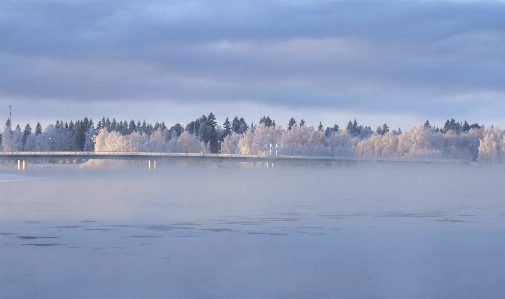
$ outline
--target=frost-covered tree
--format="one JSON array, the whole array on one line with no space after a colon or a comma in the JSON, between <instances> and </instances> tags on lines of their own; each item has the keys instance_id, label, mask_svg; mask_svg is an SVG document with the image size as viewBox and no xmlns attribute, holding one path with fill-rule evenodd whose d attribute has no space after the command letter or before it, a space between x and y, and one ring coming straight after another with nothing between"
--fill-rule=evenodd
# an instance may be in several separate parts
<instances>
[{"instance_id":1,"label":"frost-covered tree","mask_svg":"<svg viewBox=\"0 0 505 299\"><path fill-rule=\"evenodd\" d=\"M176 131L168 130L166 133L165 138L167 139L166 146L166 151L169 152L178 152L178 136Z\"/></svg>"},{"instance_id":2,"label":"frost-covered tree","mask_svg":"<svg viewBox=\"0 0 505 299\"><path fill-rule=\"evenodd\" d=\"M23 133L19 125L17 125L15 130L13 132L10 137L9 146L10 146L9 151L15 151L13 152L22 151L23 149Z\"/></svg>"},{"instance_id":3,"label":"frost-covered tree","mask_svg":"<svg viewBox=\"0 0 505 299\"><path fill-rule=\"evenodd\" d=\"M131 151L129 145L128 138L124 136L118 132L112 130L109 132L106 128L102 128L99 132L94 138L94 143L95 151L100 152L107 151L116 152L120 152Z\"/></svg>"},{"instance_id":4,"label":"frost-covered tree","mask_svg":"<svg viewBox=\"0 0 505 299\"><path fill-rule=\"evenodd\" d=\"M231 133L225 137L221 143L221 153L224 154L239 154L240 152L239 142L243 136L241 134Z\"/></svg>"},{"instance_id":5,"label":"frost-covered tree","mask_svg":"<svg viewBox=\"0 0 505 299\"><path fill-rule=\"evenodd\" d=\"M283 133L282 130L283 129L279 126L268 126L264 124L261 124L257 126L253 133L254 141L258 143L260 147L264 149L264 148L269 146L270 144L274 145L278 143Z\"/></svg>"},{"instance_id":6,"label":"frost-covered tree","mask_svg":"<svg viewBox=\"0 0 505 299\"><path fill-rule=\"evenodd\" d=\"M67 130L64 125L62 121L56 121L55 125L51 124L45 128L43 135L48 139L49 143L49 151L64 151L73 150L75 147L75 141L73 133Z\"/></svg>"},{"instance_id":7,"label":"frost-covered tree","mask_svg":"<svg viewBox=\"0 0 505 299\"><path fill-rule=\"evenodd\" d=\"M149 137L146 133L142 133L140 129L139 131L134 132L127 136L125 136L127 141L127 146L126 151L139 152L148 152L149 150Z\"/></svg>"},{"instance_id":8,"label":"frost-covered tree","mask_svg":"<svg viewBox=\"0 0 505 299\"><path fill-rule=\"evenodd\" d=\"M42 133L38 134L32 134L28 136L24 146L25 151L48 151L50 150L49 143L49 139Z\"/></svg>"},{"instance_id":9,"label":"frost-covered tree","mask_svg":"<svg viewBox=\"0 0 505 299\"><path fill-rule=\"evenodd\" d=\"M22 151L23 149L23 133L19 125L17 125L15 130L13 132L11 128L11 122L9 118L6 122L3 133L2 134L2 143L3 151L6 152L11 152Z\"/></svg>"},{"instance_id":10,"label":"frost-covered tree","mask_svg":"<svg viewBox=\"0 0 505 299\"><path fill-rule=\"evenodd\" d=\"M178 147L179 152L184 153L196 153L201 151L201 148L199 138L194 135L189 133L189 131L184 131L179 137L178 142L179 140Z\"/></svg>"},{"instance_id":11,"label":"frost-covered tree","mask_svg":"<svg viewBox=\"0 0 505 299\"><path fill-rule=\"evenodd\" d=\"M276 146L283 155L312 155L355 156L366 158L380 157L389 158L448 158L487 162L505 162L505 133L493 127L486 129L476 123L471 125L466 121L460 123L453 119L447 120L442 129L433 126L427 121L412 129L402 132L400 128L389 133L389 127L385 124L377 129L376 134L367 126L358 125L356 120L352 121L341 131L337 125L324 129L321 122L317 128L306 125L303 120L298 126L292 117L290 121L291 126L284 130L268 117L262 117L257 125L248 126L243 118L235 117L231 123L227 118L222 128L216 124L215 115L211 113L187 124L185 133L181 124L176 124L168 130L163 122L152 124L144 122L110 121L104 118L94 127L91 118L69 122L57 121L43 129L38 122L33 135L29 123L22 132L19 125L13 130L9 119L2 132L0 145L2 151L61 151L72 150L178 152L199 153L216 152L220 149L222 154L269 154L270 146Z\"/></svg>"},{"instance_id":12,"label":"frost-covered tree","mask_svg":"<svg viewBox=\"0 0 505 299\"><path fill-rule=\"evenodd\" d=\"M334 131L328 138L328 145L330 148L330 155L334 156L349 157L354 155L353 148L353 143L351 137L346 132L340 131Z\"/></svg>"},{"instance_id":13,"label":"frost-covered tree","mask_svg":"<svg viewBox=\"0 0 505 299\"><path fill-rule=\"evenodd\" d=\"M321 148L325 146L325 133L321 131L316 131L313 126L304 126L302 127L294 125L291 129L283 133L280 139L279 143L284 150L283 151L284 154L308 155L322 155L324 150Z\"/></svg>"},{"instance_id":14,"label":"frost-covered tree","mask_svg":"<svg viewBox=\"0 0 505 299\"><path fill-rule=\"evenodd\" d=\"M166 152L167 150L167 144L164 130L161 128L159 128L149 136L148 147L150 152Z\"/></svg>"},{"instance_id":15,"label":"frost-covered tree","mask_svg":"<svg viewBox=\"0 0 505 299\"><path fill-rule=\"evenodd\" d=\"M492 127L484 130L481 142L479 148L479 161L488 162L505 162L505 137L503 132L498 128L492 126Z\"/></svg>"},{"instance_id":16,"label":"frost-covered tree","mask_svg":"<svg viewBox=\"0 0 505 299\"><path fill-rule=\"evenodd\" d=\"M85 151L94 151L94 146L93 139L95 135L95 130L92 125L88 130L85 135L85 141L83 149Z\"/></svg>"},{"instance_id":17,"label":"frost-covered tree","mask_svg":"<svg viewBox=\"0 0 505 299\"><path fill-rule=\"evenodd\" d=\"M3 151L5 152L9 152L13 151L12 148L11 141L11 137L12 133L11 122L8 118L5 124L4 129L2 133L2 143Z\"/></svg>"},{"instance_id":18,"label":"frost-covered tree","mask_svg":"<svg viewBox=\"0 0 505 299\"><path fill-rule=\"evenodd\" d=\"M254 134L253 134L252 130L247 130L239 141L238 145L240 149L240 153L246 155L257 155L259 150L259 144L255 142Z\"/></svg>"}]
</instances>

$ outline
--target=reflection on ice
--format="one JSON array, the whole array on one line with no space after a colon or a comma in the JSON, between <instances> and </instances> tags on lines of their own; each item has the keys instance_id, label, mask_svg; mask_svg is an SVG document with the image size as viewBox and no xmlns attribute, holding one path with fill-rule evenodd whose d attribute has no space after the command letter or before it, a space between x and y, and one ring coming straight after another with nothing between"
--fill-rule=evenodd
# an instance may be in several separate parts
<instances>
[{"instance_id":1,"label":"reflection on ice","mask_svg":"<svg viewBox=\"0 0 505 299\"><path fill-rule=\"evenodd\" d=\"M0 173L0 184L1 182L18 181L25 181L35 179L32 177L28 176L24 174L16 173Z\"/></svg>"},{"instance_id":2,"label":"reflection on ice","mask_svg":"<svg viewBox=\"0 0 505 299\"><path fill-rule=\"evenodd\" d=\"M271 169L212 168L184 167L160 168L155 172L137 168L126 169L30 168L24 175L45 180L0 182L0 289L4 298L203 298L497 298L504 293L505 235L504 169L499 167L417 165L413 166L362 165L355 167L290 167Z\"/></svg>"}]
</instances>

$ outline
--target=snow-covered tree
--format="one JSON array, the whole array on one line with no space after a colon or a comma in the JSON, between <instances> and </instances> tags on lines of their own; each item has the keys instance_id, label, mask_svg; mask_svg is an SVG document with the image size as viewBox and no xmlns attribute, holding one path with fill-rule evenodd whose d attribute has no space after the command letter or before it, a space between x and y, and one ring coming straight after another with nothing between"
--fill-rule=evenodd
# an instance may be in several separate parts
<instances>
[{"instance_id":1,"label":"snow-covered tree","mask_svg":"<svg viewBox=\"0 0 505 299\"><path fill-rule=\"evenodd\" d=\"M505 162L505 138L504 134L500 129L495 127L492 127L484 130L482 139L480 143L479 150L479 161L488 162Z\"/></svg>"},{"instance_id":2,"label":"snow-covered tree","mask_svg":"<svg viewBox=\"0 0 505 299\"><path fill-rule=\"evenodd\" d=\"M23 149L23 133L19 125L17 125L16 128L11 136L10 144L11 148L11 151L22 151Z\"/></svg>"},{"instance_id":3,"label":"snow-covered tree","mask_svg":"<svg viewBox=\"0 0 505 299\"><path fill-rule=\"evenodd\" d=\"M179 136L178 141L178 151L182 153L196 153L201 152L201 149L200 142L196 136L192 134L191 134L187 131L185 131Z\"/></svg>"},{"instance_id":4,"label":"snow-covered tree","mask_svg":"<svg viewBox=\"0 0 505 299\"><path fill-rule=\"evenodd\" d=\"M95 134L95 130L91 125L85 135L85 141L83 150L86 151L94 151L94 146L93 139Z\"/></svg>"},{"instance_id":5,"label":"snow-covered tree","mask_svg":"<svg viewBox=\"0 0 505 299\"><path fill-rule=\"evenodd\" d=\"M149 136L148 147L150 152L166 152L167 150L167 144L164 130L161 128L159 128Z\"/></svg>"},{"instance_id":6,"label":"snow-covered tree","mask_svg":"<svg viewBox=\"0 0 505 299\"><path fill-rule=\"evenodd\" d=\"M94 138L94 145L95 151L99 152L108 151L115 152L119 152L132 151L131 147L129 146L129 142L128 138L124 136L120 133L112 130L109 132L106 128L102 128L99 132Z\"/></svg>"},{"instance_id":7,"label":"snow-covered tree","mask_svg":"<svg viewBox=\"0 0 505 299\"><path fill-rule=\"evenodd\" d=\"M221 143L221 153L224 154L238 154L240 153L239 140L240 142L242 135L240 134L232 133L228 135L227 135Z\"/></svg>"},{"instance_id":8,"label":"snow-covered tree","mask_svg":"<svg viewBox=\"0 0 505 299\"><path fill-rule=\"evenodd\" d=\"M281 126L276 126L270 125L268 127L266 123L262 123L257 125L255 129L253 134L254 142L258 142L260 149L267 147L271 144L273 145L278 143L283 133Z\"/></svg>"},{"instance_id":9,"label":"snow-covered tree","mask_svg":"<svg viewBox=\"0 0 505 299\"><path fill-rule=\"evenodd\" d=\"M11 142L11 138L12 132L11 123L10 119L8 119L5 124L4 131L3 129L2 136L2 143L3 151L5 152L9 152L13 151L12 148Z\"/></svg>"},{"instance_id":10,"label":"snow-covered tree","mask_svg":"<svg viewBox=\"0 0 505 299\"><path fill-rule=\"evenodd\" d=\"M257 155L258 153L259 148L259 144L255 142L254 134L253 134L252 130L247 130L242 136L238 144L240 150L240 154L249 155Z\"/></svg>"}]
</instances>

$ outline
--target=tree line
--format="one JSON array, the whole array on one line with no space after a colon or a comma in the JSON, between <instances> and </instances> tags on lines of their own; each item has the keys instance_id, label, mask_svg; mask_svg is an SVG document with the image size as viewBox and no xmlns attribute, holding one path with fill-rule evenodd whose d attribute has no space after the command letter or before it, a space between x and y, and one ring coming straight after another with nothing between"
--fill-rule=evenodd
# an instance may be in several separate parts
<instances>
[{"instance_id":1,"label":"tree line","mask_svg":"<svg viewBox=\"0 0 505 299\"><path fill-rule=\"evenodd\" d=\"M164 122L152 124L133 120L129 121L103 118L95 125L92 119L86 117L82 119L68 122L57 121L43 129L38 122L33 132L29 123L22 129L18 124L13 130L10 118L6 122L0 140L0 149L6 152L11 151L144 151L167 152L192 152L256 154L262 155L272 154L272 150L277 154L308 155L328 155L370 158L377 157L406 158L455 158L472 160L504 161L505 139L503 131L493 127L487 128L476 123L470 125L467 121L459 122L453 119L447 120L442 127L433 127L428 120L413 129L403 132L400 128L391 130L386 123L374 130L369 126L359 124L356 120L350 122L342 129L336 124L326 127L320 122L316 127L307 125L302 118L298 123L292 116L288 121L285 129L268 116L262 116L257 124L246 122L243 117L235 116L231 121L227 117L222 125L217 124L215 115L211 112L192 121L184 126L178 123L170 127L166 126Z\"/></svg>"}]
</instances>

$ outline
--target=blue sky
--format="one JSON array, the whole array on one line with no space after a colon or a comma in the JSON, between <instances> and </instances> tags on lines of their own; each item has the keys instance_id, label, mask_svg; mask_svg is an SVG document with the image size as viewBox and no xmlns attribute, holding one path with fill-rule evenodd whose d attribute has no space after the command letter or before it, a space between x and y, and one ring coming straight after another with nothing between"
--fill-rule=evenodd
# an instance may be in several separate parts
<instances>
[{"instance_id":1,"label":"blue sky","mask_svg":"<svg viewBox=\"0 0 505 299\"><path fill-rule=\"evenodd\" d=\"M505 3L486 1L259 1L75 1L17 1L1 0L0 5L0 119L3 123L8 116L8 105L13 105L13 123L40 122L44 123L88 117L164 121L169 125L187 122L212 111L220 120L238 115L256 123L262 115L269 115L284 126L292 115L298 120L304 118L308 124L344 125L351 119L375 127L387 121L390 127L410 128L427 119L439 126L448 118L505 127Z\"/></svg>"}]
</instances>

